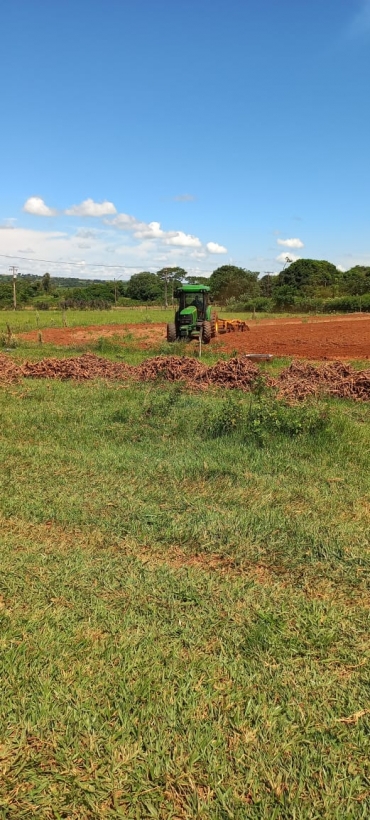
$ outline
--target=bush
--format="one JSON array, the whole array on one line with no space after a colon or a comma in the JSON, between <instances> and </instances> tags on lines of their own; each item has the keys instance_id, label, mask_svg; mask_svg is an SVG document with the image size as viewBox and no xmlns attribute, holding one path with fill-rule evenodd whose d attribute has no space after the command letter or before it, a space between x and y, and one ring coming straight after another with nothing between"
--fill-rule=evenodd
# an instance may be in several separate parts
<instances>
[{"instance_id":1,"label":"bush","mask_svg":"<svg viewBox=\"0 0 370 820\"><path fill-rule=\"evenodd\" d=\"M271 312L274 308L274 303L273 299L265 297L257 297L253 299L244 299L240 301L236 301L235 299L228 299L226 305L227 309L235 313L240 312Z\"/></svg>"},{"instance_id":2,"label":"bush","mask_svg":"<svg viewBox=\"0 0 370 820\"><path fill-rule=\"evenodd\" d=\"M274 303L272 298L264 297L258 297L244 302L243 310L245 311L268 312L272 312L274 307Z\"/></svg>"},{"instance_id":3,"label":"bush","mask_svg":"<svg viewBox=\"0 0 370 820\"><path fill-rule=\"evenodd\" d=\"M17 347L17 342L16 338L13 334L9 326L8 325L8 329L6 333L0 333L0 348L5 348L9 349L11 348L13 349Z\"/></svg>"},{"instance_id":4,"label":"bush","mask_svg":"<svg viewBox=\"0 0 370 820\"><path fill-rule=\"evenodd\" d=\"M326 299L315 297L305 297L295 296L292 304L283 304L279 298L273 303L275 310L279 310L292 311L302 313L325 313L336 312L340 313L363 312L370 312L370 293L359 296L344 295L340 297Z\"/></svg>"},{"instance_id":5,"label":"bush","mask_svg":"<svg viewBox=\"0 0 370 820\"><path fill-rule=\"evenodd\" d=\"M223 401L221 407L216 407L211 415L206 417L203 421L203 431L208 438L215 438L235 434L243 440L254 440L263 446L273 434L294 437L302 435L315 435L327 429L329 422L328 411L312 403L303 403L297 406L291 406L279 401L267 394L261 395L257 398L253 397L246 400L230 393Z\"/></svg>"},{"instance_id":6,"label":"bush","mask_svg":"<svg viewBox=\"0 0 370 820\"><path fill-rule=\"evenodd\" d=\"M333 311L340 312L362 312L360 311L369 312L370 310L370 293L359 296L343 296L324 301L324 310L327 312Z\"/></svg>"}]
</instances>

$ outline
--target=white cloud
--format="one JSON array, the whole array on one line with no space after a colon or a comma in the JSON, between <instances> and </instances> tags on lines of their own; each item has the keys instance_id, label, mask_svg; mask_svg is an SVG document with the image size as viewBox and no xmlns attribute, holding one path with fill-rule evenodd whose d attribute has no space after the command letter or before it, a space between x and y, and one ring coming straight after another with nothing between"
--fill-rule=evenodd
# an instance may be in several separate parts
<instances>
[{"instance_id":1,"label":"white cloud","mask_svg":"<svg viewBox=\"0 0 370 820\"><path fill-rule=\"evenodd\" d=\"M165 230L159 221L145 222L128 213L117 213L114 203L106 201L97 203L89 199L59 212L60 217L66 214L80 218L74 231L56 232L27 231L10 228L1 230L2 237L6 235L6 241L11 255L19 253L18 248L32 247L34 251L32 266L28 262L28 271L23 263L24 271L44 272L44 260L53 260L51 271L58 269L61 275L73 275L74 263L79 264L83 252L86 263L86 275L91 275L95 266L99 269L94 272L104 277L109 274L108 259L113 260L107 254L115 254L114 260L129 274L138 266L136 270L155 269L164 265L180 265L192 271L195 260L199 261L209 259L210 254L228 253L225 247L215 242L203 243L199 237L181 230ZM98 229L84 226L82 218L86 216L102 217ZM51 213L41 199L38 203L38 212ZM13 237L14 241L10 243L10 234L16 234L18 238ZM105 274L105 265L99 266L105 259L108 264Z\"/></svg>"},{"instance_id":2,"label":"white cloud","mask_svg":"<svg viewBox=\"0 0 370 820\"><path fill-rule=\"evenodd\" d=\"M104 201L100 203L94 201L94 200L90 198L77 205L73 205L65 211L66 215L73 216L100 217L108 215L113 215L117 213L117 211L113 203L108 201Z\"/></svg>"},{"instance_id":3,"label":"white cloud","mask_svg":"<svg viewBox=\"0 0 370 820\"><path fill-rule=\"evenodd\" d=\"M148 224L144 223L137 223L135 232L134 233L134 237L138 239L157 239L165 237L165 232L161 228L159 222L153 221Z\"/></svg>"},{"instance_id":4,"label":"white cloud","mask_svg":"<svg viewBox=\"0 0 370 820\"><path fill-rule=\"evenodd\" d=\"M296 256L297 255L291 253L287 254L286 252L282 252L281 254L276 257L276 261L281 262L279 263L286 264L288 258L289 262L294 262L301 258L302 257Z\"/></svg>"},{"instance_id":5,"label":"white cloud","mask_svg":"<svg viewBox=\"0 0 370 820\"><path fill-rule=\"evenodd\" d=\"M181 231L176 232L167 232L166 237L164 240L165 244L172 245L180 247L201 247L202 244L199 238L192 235L188 235Z\"/></svg>"},{"instance_id":6,"label":"white cloud","mask_svg":"<svg viewBox=\"0 0 370 820\"><path fill-rule=\"evenodd\" d=\"M346 270L347 269L343 267L343 266L339 264L339 265L336 266L337 270L341 272L345 272Z\"/></svg>"},{"instance_id":7,"label":"white cloud","mask_svg":"<svg viewBox=\"0 0 370 820\"><path fill-rule=\"evenodd\" d=\"M104 220L105 224L112 225L122 230L131 230L138 229L140 225L144 225L146 223L141 223L134 217L128 214L123 213L119 213L113 220Z\"/></svg>"},{"instance_id":8,"label":"white cloud","mask_svg":"<svg viewBox=\"0 0 370 820\"><path fill-rule=\"evenodd\" d=\"M57 213L57 211L47 206L42 198L38 197L29 197L24 204L23 209L26 212L33 215L47 217L55 216Z\"/></svg>"},{"instance_id":9,"label":"white cloud","mask_svg":"<svg viewBox=\"0 0 370 820\"><path fill-rule=\"evenodd\" d=\"M211 242L206 243L206 247L209 253L216 254L220 254L227 253L227 248L217 243Z\"/></svg>"},{"instance_id":10,"label":"white cloud","mask_svg":"<svg viewBox=\"0 0 370 820\"><path fill-rule=\"evenodd\" d=\"M95 238L98 234L97 230L93 229L85 229L81 228L76 231L76 236L83 239L91 239Z\"/></svg>"},{"instance_id":11,"label":"white cloud","mask_svg":"<svg viewBox=\"0 0 370 820\"><path fill-rule=\"evenodd\" d=\"M161 228L160 222L154 221L147 223L139 221L133 216L123 213L118 215L112 220L106 220L106 224L113 225L122 230L131 231L135 239L144 240L159 240L166 245L171 245L179 247L202 247L201 241L198 237L179 231L166 231Z\"/></svg>"},{"instance_id":12,"label":"white cloud","mask_svg":"<svg viewBox=\"0 0 370 820\"><path fill-rule=\"evenodd\" d=\"M304 243L298 238L290 238L288 239L277 239L277 243L282 246L290 248L300 248L304 247Z\"/></svg>"},{"instance_id":13,"label":"white cloud","mask_svg":"<svg viewBox=\"0 0 370 820\"><path fill-rule=\"evenodd\" d=\"M73 276L80 275L81 269L83 277L92 278L112 279L115 275L126 280L134 273L144 270L156 270L166 265L171 266L180 265L192 273L198 256L203 253L203 247L194 246L186 235L169 237L184 245L169 245L159 240L141 240L132 241L131 236L111 228L103 228L89 239L80 236L78 231L72 233L59 231L39 230L7 227L1 230L2 253L9 255L11 259L0 259L0 273L7 273L9 264L13 263L19 265L21 274L32 273L43 275L47 269L53 275ZM29 256L32 260L22 261L19 256ZM118 267L109 267L113 262ZM106 269L103 262L107 263Z\"/></svg>"}]
</instances>

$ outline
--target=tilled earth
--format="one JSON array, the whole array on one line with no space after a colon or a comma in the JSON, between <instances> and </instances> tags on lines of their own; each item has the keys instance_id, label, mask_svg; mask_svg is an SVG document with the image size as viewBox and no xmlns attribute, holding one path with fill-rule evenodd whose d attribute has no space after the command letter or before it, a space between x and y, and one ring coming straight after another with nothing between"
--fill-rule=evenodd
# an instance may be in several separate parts
<instances>
[{"instance_id":1,"label":"tilled earth","mask_svg":"<svg viewBox=\"0 0 370 820\"><path fill-rule=\"evenodd\" d=\"M221 351L240 353L267 353L279 356L294 356L311 360L326 359L353 360L370 358L370 315L358 314L347 316L265 319L247 321L248 330L242 333L234 332L221 335L210 344ZM42 331L43 342L64 346L83 344L102 338L115 336L123 341L128 337L133 338L139 348L148 349L166 340L166 327L164 323L109 325L68 328L50 328ZM25 340L37 341L39 331L33 331L18 335Z\"/></svg>"},{"instance_id":2,"label":"tilled earth","mask_svg":"<svg viewBox=\"0 0 370 820\"><path fill-rule=\"evenodd\" d=\"M348 364L336 361L315 365L308 362L294 361L276 377L271 377L262 371L244 355L234 357L226 361L220 361L212 366L208 366L191 357L161 356L148 359L137 366L132 366L125 363L111 361L87 352L82 355L65 359L47 358L37 362L26 362L19 366L5 354L0 354L0 382L5 383L17 382L24 378L42 378L83 381L99 378L124 381L147 381L161 380L171 382L184 382L192 389L202 389L212 386L250 391L261 381L267 386L276 390L278 397L290 401L298 401L310 396L327 395L366 401L370 400L370 368L358 371Z\"/></svg>"}]
</instances>

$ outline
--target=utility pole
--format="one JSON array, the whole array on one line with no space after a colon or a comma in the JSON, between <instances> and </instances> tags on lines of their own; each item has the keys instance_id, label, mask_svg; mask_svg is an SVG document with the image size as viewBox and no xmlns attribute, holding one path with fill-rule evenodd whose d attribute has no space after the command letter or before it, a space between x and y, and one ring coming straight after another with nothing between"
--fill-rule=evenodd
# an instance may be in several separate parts
<instances>
[{"instance_id":1,"label":"utility pole","mask_svg":"<svg viewBox=\"0 0 370 820\"><path fill-rule=\"evenodd\" d=\"M164 273L165 291L165 307L168 308L168 282L169 272L167 268L162 272Z\"/></svg>"},{"instance_id":2,"label":"utility pole","mask_svg":"<svg viewBox=\"0 0 370 820\"><path fill-rule=\"evenodd\" d=\"M273 275L273 272L269 271L265 271L265 275L267 275L268 279L268 285L267 289L268 293L268 297L272 296L271 295L271 275Z\"/></svg>"},{"instance_id":3,"label":"utility pole","mask_svg":"<svg viewBox=\"0 0 370 820\"><path fill-rule=\"evenodd\" d=\"M13 278L13 305L15 311L17 307L16 296L16 280L18 271L17 267L13 265L9 267L10 272L11 271Z\"/></svg>"}]
</instances>

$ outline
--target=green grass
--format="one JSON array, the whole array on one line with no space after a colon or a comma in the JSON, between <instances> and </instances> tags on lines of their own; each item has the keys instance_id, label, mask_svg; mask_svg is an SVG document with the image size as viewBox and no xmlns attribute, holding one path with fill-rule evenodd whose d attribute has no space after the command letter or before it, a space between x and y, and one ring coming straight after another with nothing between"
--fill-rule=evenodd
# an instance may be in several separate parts
<instances>
[{"instance_id":1,"label":"green grass","mask_svg":"<svg viewBox=\"0 0 370 820\"><path fill-rule=\"evenodd\" d=\"M166 322L173 321L174 309L152 308L126 308L122 307L109 310L68 310L64 313L60 310L39 311L32 309L16 310L0 310L0 333L6 333L8 323L14 333L25 332L34 330L50 328L62 328L65 320L67 327L71 327L110 324L122 324L154 322ZM306 314L293 314L260 313L253 316L252 312L240 313L217 308L221 318L235 318L246 321L254 319L259 320L277 318L301 318L305 321L309 320ZM320 314L321 319L326 317Z\"/></svg>"},{"instance_id":2,"label":"green grass","mask_svg":"<svg viewBox=\"0 0 370 820\"><path fill-rule=\"evenodd\" d=\"M182 386L56 383L26 381L0 390L2 472L0 476L1 559L0 596L2 687L0 697L0 818L77 818L211 818L217 820L255 818L368 818L370 809L369 756L369 634L370 406L328 401L297 408L277 407L271 398L216 392L189 394Z\"/></svg>"},{"instance_id":3,"label":"green grass","mask_svg":"<svg viewBox=\"0 0 370 820\"><path fill-rule=\"evenodd\" d=\"M50 328L62 328L65 320L67 327L113 324L122 324L154 322L167 322L173 319L173 309L149 308L117 308L110 310L68 310L63 314L62 310L39 311L33 309L16 311L6 310L0 310L0 333L6 332L8 323L14 333Z\"/></svg>"}]
</instances>

